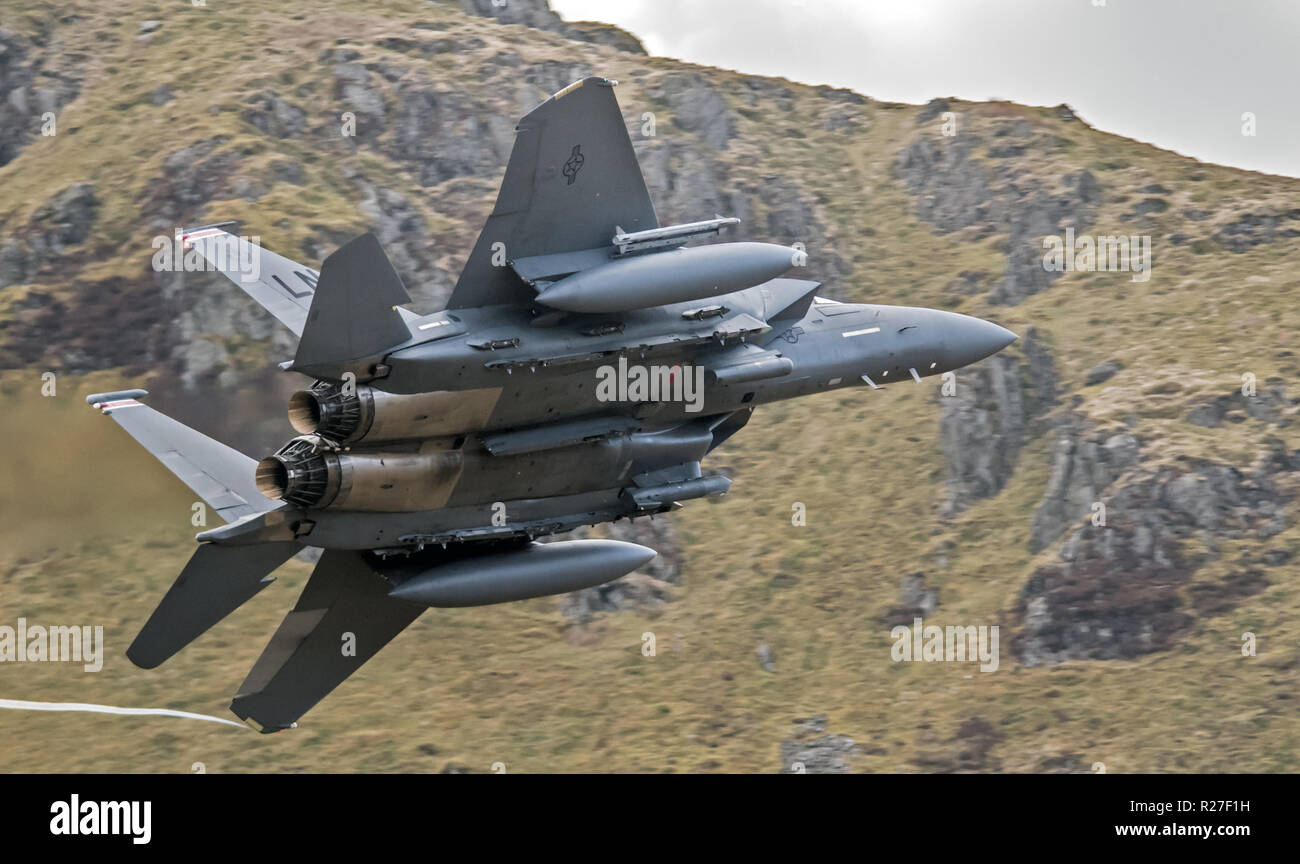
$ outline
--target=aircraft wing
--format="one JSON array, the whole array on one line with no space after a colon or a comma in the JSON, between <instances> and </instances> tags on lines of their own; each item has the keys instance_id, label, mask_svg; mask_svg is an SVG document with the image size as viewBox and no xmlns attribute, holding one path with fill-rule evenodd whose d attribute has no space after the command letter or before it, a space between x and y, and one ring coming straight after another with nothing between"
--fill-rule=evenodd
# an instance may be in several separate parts
<instances>
[{"instance_id":1,"label":"aircraft wing","mask_svg":"<svg viewBox=\"0 0 1300 864\"><path fill-rule=\"evenodd\" d=\"M325 550L293 610L286 617L245 680L230 707L234 713L265 734L291 727L301 716L371 658L428 607L388 596L391 586L358 552Z\"/></svg>"},{"instance_id":2,"label":"aircraft wing","mask_svg":"<svg viewBox=\"0 0 1300 864\"><path fill-rule=\"evenodd\" d=\"M226 222L186 229L182 234L182 244L185 251L196 250L212 268L222 273L266 309L295 334L301 336L320 276L318 271L272 252L233 233L238 223ZM397 311L406 322L420 316L399 306Z\"/></svg>"},{"instance_id":3,"label":"aircraft wing","mask_svg":"<svg viewBox=\"0 0 1300 864\"><path fill-rule=\"evenodd\" d=\"M474 247L448 303L449 309L531 301L536 293L509 268L493 265L493 257L503 255L509 260L609 247L617 227L629 233L658 227L658 221L613 90L613 80L591 76L561 90L522 118L495 206Z\"/></svg>"}]
</instances>

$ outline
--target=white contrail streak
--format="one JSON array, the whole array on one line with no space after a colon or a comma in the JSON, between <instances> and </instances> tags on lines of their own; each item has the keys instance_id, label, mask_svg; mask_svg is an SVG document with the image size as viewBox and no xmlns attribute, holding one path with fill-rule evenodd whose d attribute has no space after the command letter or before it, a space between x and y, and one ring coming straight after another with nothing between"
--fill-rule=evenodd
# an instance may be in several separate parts
<instances>
[{"instance_id":1,"label":"white contrail streak","mask_svg":"<svg viewBox=\"0 0 1300 864\"><path fill-rule=\"evenodd\" d=\"M142 715L181 717L225 724L241 728L249 728L242 724L228 719L202 714L162 708L132 708L84 703L61 703L0 699L0 709L32 710L43 711L63 711L101 713L133 716Z\"/></svg>"}]
</instances>

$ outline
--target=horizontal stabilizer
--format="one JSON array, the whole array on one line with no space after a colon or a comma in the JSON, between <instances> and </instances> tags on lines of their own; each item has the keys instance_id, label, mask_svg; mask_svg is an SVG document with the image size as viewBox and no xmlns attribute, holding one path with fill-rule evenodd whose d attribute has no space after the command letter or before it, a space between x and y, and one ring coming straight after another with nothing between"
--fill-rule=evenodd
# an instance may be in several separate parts
<instances>
[{"instance_id":1,"label":"horizontal stabilizer","mask_svg":"<svg viewBox=\"0 0 1300 864\"><path fill-rule=\"evenodd\" d=\"M285 618L249 674L230 707L235 714L266 734L287 728L361 666L422 613L426 607L388 596L391 586L358 552L325 550L293 610Z\"/></svg>"},{"instance_id":2,"label":"horizontal stabilizer","mask_svg":"<svg viewBox=\"0 0 1300 864\"><path fill-rule=\"evenodd\" d=\"M228 522L256 513L269 511L284 506L283 502L270 500L259 492L255 483L255 460L194 430L140 402L139 398L148 394L143 390L128 390L90 395L86 401L112 418L138 442Z\"/></svg>"},{"instance_id":3,"label":"horizontal stabilizer","mask_svg":"<svg viewBox=\"0 0 1300 864\"><path fill-rule=\"evenodd\" d=\"M410 297L374 234L365 234L348 242L325 260L293 364L295 371L338 381L347 370L368 378L371 362L412 337L405 318L397 308L410 301Z\"/></svg>"},{"instance_id":4,"label":"horizontal stabilizer","mask_svg":"<svg viewBox=\"0 0 1300 864\"><path fill-rule=\"evenodd\" d=\"M155 668L231 613L274 580L269 575L301 547L292 541L243 546L200 545L127 651L128 659L141 668Z\"/></svg>"}]
</instances>

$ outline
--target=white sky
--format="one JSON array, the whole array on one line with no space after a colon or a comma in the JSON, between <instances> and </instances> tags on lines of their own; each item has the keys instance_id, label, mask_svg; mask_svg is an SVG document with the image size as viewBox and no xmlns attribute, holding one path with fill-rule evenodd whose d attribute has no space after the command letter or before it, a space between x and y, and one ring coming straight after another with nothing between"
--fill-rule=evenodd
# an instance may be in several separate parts
<instances>
[{"instance_id":1,"label":"white sky","mask_svg":"<svg viewBox=\"0 0 1300 864\"><path fill-rule=\"evenodd\" d=\"M918 103L943 95L975 100L1002 98L1034 105L1069 103L1091 125L1208 161L1300 177L1300 0L551 0L552 7L566 20L597 20L617 25L638 36L651 54L808 83L847 87L876 99ZM1243 112L1255 113L1256 136L1242 135Z\"/></svg>"}]
</instances>

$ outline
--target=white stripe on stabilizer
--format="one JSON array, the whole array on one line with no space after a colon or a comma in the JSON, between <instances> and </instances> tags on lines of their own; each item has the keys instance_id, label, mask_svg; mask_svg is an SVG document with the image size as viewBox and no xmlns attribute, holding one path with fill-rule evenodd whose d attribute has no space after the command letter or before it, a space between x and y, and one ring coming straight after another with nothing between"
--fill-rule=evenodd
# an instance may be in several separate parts
<instances>
[{"instance_id":1,"label":"white stripe on stabilizer","mask_svg":"<svg viewBox=\"0 0 1300 864\"><path fill-rule=\"evenodd\" d=\"M99 408L101 412L107 414L116 409L132 407L141 407L143 404L134 399L127 399L125 400L119 400L101 403L97 403L95 407Z\"/></svg>"}]
</instances>

